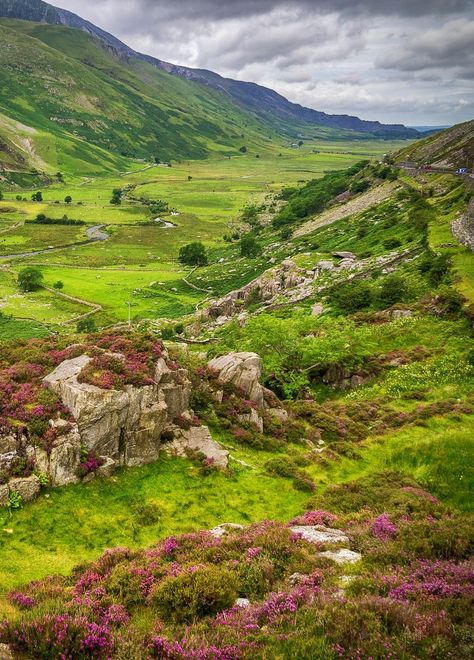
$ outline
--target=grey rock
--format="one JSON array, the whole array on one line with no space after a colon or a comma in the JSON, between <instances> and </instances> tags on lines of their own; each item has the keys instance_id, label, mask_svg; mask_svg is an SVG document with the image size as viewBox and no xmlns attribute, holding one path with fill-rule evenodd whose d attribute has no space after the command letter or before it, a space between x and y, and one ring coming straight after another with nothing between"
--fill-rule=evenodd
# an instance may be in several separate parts
<instances>
[{"instance_id":1,"label":"grey rock","mask_svg":"<svg viewBox=\"0 0 474 660\"><path fill-rule=\"evenodd\" d=\"M250 605L251 604L249 599L245 598L238 598L235 603L235 607L236 606L240 608L248 608Z\"/></svg>"},{"instance_id":2,"label":"grey rock","mask_svg":"<svg viewBox=\"0 0 474 660\"><path fill-rule=\"evenodd\" d=\"M262 372L261 361L260 357L256 353L246 352L233 352L228 354L214 359L209 362L209 368L214 372L222 383L230 383L244 392L248 399L254 402L259 406L263 406L264 400L264 391L262 386L259 381Z\"/></svg>"},{"instance_id":3,"label":"grey rock","mask_svg":"<svg viewBox=\"0 0 474 660\"><path fill-rule=\"evenodd\" d=\"M166 444L166 451L171 454L183 457L186 457L186 450L199 451L208 458L213 460L214 466L226 468L228 463L229 452L223 449L212 437L207 426L197 426L186 430L175 427L174 432L174 440Z\"/></svg>"},{"instance_id":4,"label":"grey rock","mask_svg":"<svg viewBox=\"0 0 474 660\"><path fill-rule=\"evenodd\" d=\"M396 320L396 319L412 317L413 313L411 310L400 309L396 309L391 311L391 318Z\"/></svg>"},{"instance_id":5,"label":"grey rock","mask_svg":"<svg viewBox=\"0 0 474 660\"><path fill-rule=\"evenodd\" d=\"M30 501L36 498L40 491L40 480L34 475L31 476L11 479L8 484L10 493L15 492L19 493L24 501Z\"/></svg>"},{"instance_id":6,"label":"grey rock","mask_svg":"<svg viewBox=\"0 0 474 660\"><path fill-rule=\"evenodd\" d=\"M217 538L219 538L225 535L230 531L235 530L239 530L244 529L244 526L240 524L230 523L223 523L210 530L210 533Z\"/></svg>"},{"instance_id":7,"label":"grey rock","mask_svg":"<svg viewBox=\"0 0 474 660\"><path fill-rule=\"evenodd\" d=\"M263 420L262 418L255 409L251 409L250 413L242 413L237 415L238 420L242 423L246 423L255 426L257 430L261 433L263 432Z\"/></svg>"},{"instance_id":8,"label":"grey rock","mask_svg":"<svg viewBox=\"0 0 474 660\"><path fill-rule=\"evenodd\" d=\"M316 543L323 543L327 544L336 543L348 543L349 539L343 531L326 527L322 525L317 525L313 526L293 526L289 529L295 534L301 535L302 538L309 542Z\"/></svg>"},{"instance_id":9,"label":"grey rock","mask_svg":"<svg viewBox=\"0 0 474 660\"><path fill-rule=\"evenodd\" d=\"M356 254L355 256L352 252L346 251L336 251L332 253L332 257L343 259L348 259L355 260L356 258Z\"/></svg>"},{"instance_id":10,"label":"grey rock","mask_svg":"<svg viewBox=\"0 0 474 660\"><path fill-rule=\"evenodd\" d=\"M75 418L81 442L85 447L124 465L141 465L158 459L162 431L170 421L187 411L189 406L190 384L185 370L170 370L164 359L158 359L155 370L156 384L137 388L127 384L123 391L113 390L103 390L93 385L78 382L78 376L91 359L87 356L82 355L75 359L63 361L52 373L45 377L44 383L60 396Z\"/></svg>"},{"instance_id":11,"label":"grey rock","mask_svg":"<svg viewBox=\"0 0 474 660\"><path fill-rule=\"evenodd\" d=\"M323 305L320 303L316 303L312 306L311 313L313 316L317 316L323 313L324 309Z\"/></svg>"},{"instance_id":12,"label":"grey rock","mask_svg":"<svg viewBox=\"0 0 474 660\"><path fill-rule=\"evenodd\" d=\"M5 644L0 644L0 660L13 660L14 657L11 651L9 646Z\"/></svg>"},{"instance_id":13,"label":"grey rock","mask_svg":"<svg viewBox=\"0 0 474 660\"><path fill-rule=\"evenodd\" d=\"M362 555L360 553L352 551L348 549L339 549L335 551L325 551L320 553L320 555L328 558L339 564L351 564L359 562L362 558Z\"/></svg>"},{"instance_id":14,"label":"grey rock","mask_svg":"<svg viewBox=\"0 0 474 660\"><path fill-rule=\"evenodd\" d=\"M326 260L322 260L317 263L317 268L320 270L325 271L329 271L334 269L335 267L334 263L331 261Z\"/></svg>"},{"instance_id":15,"label":"grey rock","mask_svg":"<svg viewBox=\"0 0 474 660\"><path fill-rule=\"evenodd\" d=\"M37 471L48 476L49 482L51 486L61 486L79 482L79 478L77 472L80 462L81 444L81 439L77 425L73 424L69 429L69 424L63 420L50 420L51 426L59 431L66 431L54 440L51 450L48 454L44 449L37 447L35 451L35 459Z\"/></svg>"},{"instance_id":16,"label":"grey rock","mask_svg":"<svg viewBox=\"0 0 474 660\"><path fill-rule=\"evenodd\" d=\"M9 497L9 488L7 484L4 484L0 485L0 507L3 507L8 505Z\"/></svg>"}]
</instances>

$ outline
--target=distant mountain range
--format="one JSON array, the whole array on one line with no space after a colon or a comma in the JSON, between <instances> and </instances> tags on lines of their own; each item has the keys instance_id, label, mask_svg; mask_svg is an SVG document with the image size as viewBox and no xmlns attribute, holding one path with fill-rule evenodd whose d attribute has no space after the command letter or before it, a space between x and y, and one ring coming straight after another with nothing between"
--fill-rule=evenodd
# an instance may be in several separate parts
<instances>
[{"instance_id":1,"label":"distant mountain range","mask_svg":"<svg viewBox=\"0 0 474 660\"><path fill-rule=\"evenodd\" d=\"M244 82L225 78L216 73L203 69L195 69L168 63L135 51L115 37L89 22L70 12L53 6L40 0L0 0L0 16L79 29L99 40L122 58L141 60L174 76L186 79L216 90L269 124L279 131L289 131L292 124L298 129L305 125L309 128L313 126L354 131L382 138L415 138L419 136L417 130L398 124L383 124L377 121L366 121L350 115L332 115L293 103L271 89L249 82Z\"/></svg>"}]
</instances>

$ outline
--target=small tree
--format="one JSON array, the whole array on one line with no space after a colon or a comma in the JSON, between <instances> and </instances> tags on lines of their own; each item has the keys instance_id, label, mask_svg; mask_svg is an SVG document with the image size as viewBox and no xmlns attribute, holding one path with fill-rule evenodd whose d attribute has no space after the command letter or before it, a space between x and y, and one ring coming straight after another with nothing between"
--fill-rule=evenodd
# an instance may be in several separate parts
<instances>
[{"instance_id":1,"label":"small tree","mask_svg":"<svg viewBox=\"0 0 474 660\"><path fill-rule=\"evenodd\" d=\"M243 147L240 147L239 151L244 154L247 153L247 147L245 146L241 146Z\"/></svg>"},{"instance_id":2,"label":"small tree","mask_svg":"<svg viewBox=\"0 0 474 660\"><path fill-rule=\"evenodd\" d=\"M207 265L208 261L205 246L200 242L193 242L182 247L179 252L179 260L182 264L194 266L202 266Z\"/></svg>"},{"instance_id":3,"label":"small tree","mask_svg":"<svg viewBox=\"0 0 474 660\"><path fill-rule=\"evenodd\" d=\"M77 322L76 329L78 333L89 333L96 332L97 330L96 324L93 318L89 316L81 319Z\"/></svg>"},{"instance_id":4,"label":"small tree","mask_svg":"<svg viewBox=\"0 0 474 660\"><path fill-rule=\"evenodd\" d=\"M112 192L112 197L110 201L111 204L116 205L120 205L121 203L122 194L123 194L121 189L114 189Z\"/></svg>"},{"instance_id":5,"label":"small tree","mask_svg":"<svg viewBox=\"0 0 474 660\"><path fill-rule=\"evenodd\" d=\"M62 281L57 281L53 284L53 288L59 290L63 289L64 285Z\"/></svg>"},{"instance_id":6,"label":"small tree","mask_svg":"<svg viewBox=\"0 0 474 660\"><path fill-rule=\"evenodd\" d=\"M72 201L72 197L69 195L67 195L64 200L66 204L70 204Z\"/></svg>"},{"instance_id":7,"label":"small tree","mask_svg":"<svg viewBox=\"0 0 474 660\"><path fill-rule=\"evenodd\" d=\"M248 257L255 257L262 253L262 248L255 238L255 237L250 234L247 234L241 239L240 244L240 250L241 256Z\"/></svg>"},{"instance_id":8,"label":"small tree","mask_svg":"<svg viewBox=\"0 0 474 660\"><path fill-rule=\"evenodd\" d=\"M40 288L42 284L43 279L43 275L39 269L34 267L26 267L21 270L18 275L18 284L20 288L23 292L29 292L34 291Z\"/></svg>"},{"instance_id":9,"label":"small tree","mask_svg":"<svg viewBox=\"0 0 474 660\"><path fill-rule=\"evenodd\" d=\"M44 201L43 200L42 192L39 191L34 193L31 196L32 201L40 202Z\"/></svg>"}]
</instances>

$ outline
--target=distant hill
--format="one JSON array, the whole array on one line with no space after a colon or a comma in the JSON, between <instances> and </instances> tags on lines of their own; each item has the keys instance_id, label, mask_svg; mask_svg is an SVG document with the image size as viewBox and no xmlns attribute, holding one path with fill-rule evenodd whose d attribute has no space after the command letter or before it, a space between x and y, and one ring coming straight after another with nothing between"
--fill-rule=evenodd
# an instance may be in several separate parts
<instances>
[{"instance_id":1,"label":"distant hill","mask_svg":"<svg viewBox=\"0 0 474 660\"><path fill-rule=\"evenodd\" d=\"M350 115L331 115L293 103L274 91L256 84L225 78L214 72L202 69L195 69L171 64L135 51L112 35L74 14L68 11L54 7L40 0L0 0L0 16L69 27L79 29L100 40L122 57L144 61L176 77L183 78L214 89L224 96L261 118L278 130L289 131L293 125L293 134L297 134L302 125L308 127L314 126L354 131L365 133L382 138L416 138L418 134L416 130L397 124L389 125L374 121L366 121Z\"/></svg>"},{"instance_id":2,"label":"distant hill","mask_svg":"<svg viewBox=\"0 0 474 660\"><path fill-rule=\"evenodd\" d=\"M417 163L453 167L467 167L472 168L474 164L474 120L462 123L415 142L398 152L397 161L413 161Z\"/></svg>"}]
</instances>

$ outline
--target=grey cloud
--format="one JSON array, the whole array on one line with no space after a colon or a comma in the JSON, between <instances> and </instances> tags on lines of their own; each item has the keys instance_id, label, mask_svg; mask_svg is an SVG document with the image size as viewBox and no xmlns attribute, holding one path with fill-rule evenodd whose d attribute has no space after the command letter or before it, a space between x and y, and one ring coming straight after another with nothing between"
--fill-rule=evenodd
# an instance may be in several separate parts
<instances>
[{"instance_id":1,"label":"grey cloud","mask_svg":"<svg viewBox=\"0 0 474 660\"><path fill-rule=\"evenodd\" d=\"M474 21L459 19L449 22L437 29L430 30L402 42L399 50L386 53L375 62L381 68L412 72L421 71L429 69L440 69L455 68L460 76L465 74L471 78L474 67L474 52L472 48L474 41Z\"/></svg>"}]
</instances>

